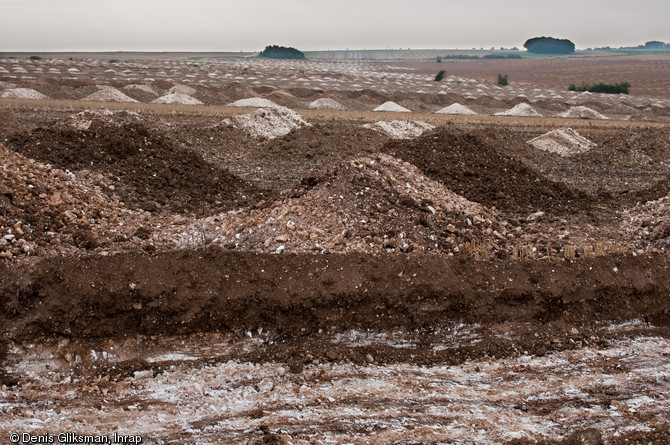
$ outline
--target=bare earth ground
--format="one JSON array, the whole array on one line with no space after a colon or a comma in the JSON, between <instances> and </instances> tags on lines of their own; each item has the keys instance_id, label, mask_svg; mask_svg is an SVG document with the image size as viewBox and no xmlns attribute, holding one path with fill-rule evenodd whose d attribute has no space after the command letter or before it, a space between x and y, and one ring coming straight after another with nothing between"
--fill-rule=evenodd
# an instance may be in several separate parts
<instances>
[{"instance_id":1,"label":"bare earth ground","mask_svg":"<svg viewBox=\"0 0 670 445\"><path fill-rule=\"evenodd\" d=\"M141 434L144 443L557 443L669 443L670 375L670 259L670 110L667 55L428 63L420 60L344 60L268 61L212 53L190 60L180 54L43 55L37 62L24 55L0 55L0 178L0 441L9 441L11 433L100 435ZM571 127L594 144L563 156L526 143L553 129ZM632 96L567 93L565 85L583 82L632 82ZM368 128L363 124L396 120L434 125L422 135ZM230 106L236 99L267 99L284 107L272 111ZM566 119L556 115L581 105L610 119ZM494 115L520 104L530 104L542 117ZM453 102L469 106L477 115L435 114ZM409 114L371 111L388 100L410 110ZM326 97L339 103L345 110L309 108L313 101ZM150 103L163 96L202 105ZM505 89L492 82L501 71L513 81ZM444 82L432 81L437 68L449 71ZM114 102L121 92L134 102ZM28 100L33 90L48 97Z\"/></svg>"}]
</instances>

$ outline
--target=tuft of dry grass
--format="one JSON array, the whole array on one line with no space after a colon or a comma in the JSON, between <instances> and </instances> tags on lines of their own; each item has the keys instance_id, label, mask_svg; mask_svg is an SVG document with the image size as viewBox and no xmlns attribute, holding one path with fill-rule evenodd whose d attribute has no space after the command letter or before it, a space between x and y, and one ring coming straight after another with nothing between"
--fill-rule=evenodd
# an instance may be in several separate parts
<instances>
[{"instance_id":1,"label":"tuft of dry grass","mask_svg":"<svg viewBox=\"0 0 670 445\"><path fill-rule=\"evenodd\" d=\"M516 260L520 259L533 258L535 257L535 252L532 246L528 244L524 245L519 245L517 244L513 246L512 253L512 258Z\"/></svg>"},{"instance_id":2,"label":"tuft of dry grass","mask_svg":"<svg viewBox=\"0 0 670 445\"><path fill-rule=\"evenodd\" d=\"M478 260L490 260L491 256L492 246L487 243L482 243L476 239L465 243L463 251L466 255Z\"/></svg>"}]
</instances>

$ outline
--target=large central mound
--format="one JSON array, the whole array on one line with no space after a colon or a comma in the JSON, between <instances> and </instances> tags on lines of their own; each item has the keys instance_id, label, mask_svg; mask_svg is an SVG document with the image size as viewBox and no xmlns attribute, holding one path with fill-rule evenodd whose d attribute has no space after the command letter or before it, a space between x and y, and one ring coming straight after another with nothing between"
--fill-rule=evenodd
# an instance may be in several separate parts
<instances>
[{"instance_id":1,"label":"large central mound","mask_svg":"<svg viewBox=\"0 0 670 445\"><path fill-rule=\"evenodd\" d=\"M448 188L462 195L468 199L489 206L493 206L502 211L523 216L538 211L551 212L555 214L573 213L581 207L588 205L588 201L582 193L574 191L562 184L550 181L524 166L521 162L506 154L505 149L511 144L524 144L510 131L501 129L481 131L477 130L465 130L450 126L445 126L410 142L391 141L385 146L384 151L407 161L418 167L428 176L443 183Z\"/></svg>"},{"instance_id":2,"label":"large central mound","mask_svg":"<svg viewBox=\"0 0 670 445\"><path fill-rule=\"evenodd\" d=\"M467 242L491 242L499 248L508 247L505 225L489 210L458 195L437 182L425 177L415 166L384 154L357 159L341 165L322 178L308 181L282 200L267 208L226 214L200 221L176 236L181 247L191 247L207 240L233 248L266 252L332 251L336 252L433 251L447 253L458 253Z\"/></svg>"}]
</instances>

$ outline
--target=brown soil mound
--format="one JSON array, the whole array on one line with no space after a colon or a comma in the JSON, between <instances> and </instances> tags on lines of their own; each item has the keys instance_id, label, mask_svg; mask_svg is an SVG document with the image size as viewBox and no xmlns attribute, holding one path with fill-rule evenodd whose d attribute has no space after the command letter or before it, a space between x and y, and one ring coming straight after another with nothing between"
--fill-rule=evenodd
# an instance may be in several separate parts
<instances>
[{"instance_id":1,"label":"brown soil mound","mask_svg":"<svg viewBox=\"0 0 670 445\"><path fill-rule=\"evenodd\" d=\"M447 126L436 129L428 135L420 137L412 141L391 141L384 147L384 151L416 165L428 176L445 184L448 188L470 200L490 207L494 206L501 211L522 216L539 211L550 212L554 214L571 214L587 208L589 201L586 195L572 190L561 184L550 181L524 166L521 162L506 154L506 147L510 144L525 144L517 136L504 129L490 130L465 130L452 126Z\"/></svg>"},{"instance_id":2,"label":"brown soil mound","mask_svg":"<svg viewBox=\"0 0 670 445\"><path fill-rule=\"evenodd\" d=\"M670 157L670 131L664 128L650 127L645 127L636 129L627 128L623 131L615 134L605 139L600 145L606 144L618 153L617 156L627 155L638 163L646 163L650 164L655 163L667 162ZM597 157L598 151L589 154ZM600 159L604 162L607 159Z\"/></svg>"},{"instance_id":3,"label":"brown soil mound","mask_svg":"<svg viewBox=\"0 0 670 445\"><path fill-rule=\"evenodd\" d=\"M37 89L53 99L71 99L78 100L98 91L97 84L95 81L86 78L78 79L73 79L61 78L57 79L47 76L40 76L38 80L28 87Z\"/></svg>"},{"instance_id":4,"label":"brown soil mound","mask_svg":"<svg viewBox=\"0 0 670 445\"><path fill-rule=\"evenodd\" d=\"M237 82L232 82L221 88L221 93L232 100L237 100L245 98L257 96L250 87L241 84Z\"/></svg>"},{"instance_id":5,"label":"brown soil mound","mask_svg":"<svg viewBox=\"0 0 670 445\"><path fill-rule=\"evenodd\" d=\"M276 90L264 96L267 99L287 108L294 109L304 108L304 104L294 96L292 94L282 90Z\"/></svg>"},{"instance_id":6,"label":"brown soil mound","mask_svg":"<svg viewBox=\"0 0 670 445\"><path fill-rule=\"evenodd\" d=\"M317 164L331 159L337 164L345 160L349 160L362 155L371 154L379 150L389 138L375 131L363 128L360 124L345 122L329 122L327 123L316 123L309 127L298 129L281 138L269 141L262 147L260 156L277 161L284 160L299 161L305 163L311 160L317 160Z\"/></svg>"},{"instance_id":7,"label":"brown soil mound","mask_svg":"<svg viewBox=\"0 0 670 445\"><path fill-rule=\"evenodd\" d=\"M631 232L635 233L636 238L652 243L654 246L664 250L670 248L670 194L656 200L648 202L644 204L639 204L634 208L628 211L623 212L624 219L631 228Z\"/></svg>"},{"instance_id":8,"label":"brown soil mound","mask_svg":"<svg viewBox=\"0 0 670 445\"><path fill-rule=\"evenodd\" d=\"M325 177L309 182L271 207L208 218L175 235L167 235L184 247L193 247L211 242L244 250L275 252L331 251L336 252L435 251L452 254L460 252L466 242L476 240L495 244L495 251L512 247L507 238L506 223L502 223L489 210L452 192L439 183L425 177L416 167L387 155L378 155L347 162Z\"/></svg>"},{"instance_id":9,"label":"brown soil mound","mask_svg":"<svg viewBox=\"0 0 670 445\"><path fill-rule=\"evenodd\" d=\"M150 102L158 97L159 95L150 84L131 84L123 87L123 92L128 96L140 102Z\"/></svg>"},{"instance_id":10,"label":"brown soil mound","mask_svg":"<svg viewBox=\"0 0 670 445\"><path fill-rule=\"evenodd\" d=\"M593 149L567 157L535 149L526 144L511 144L506 148L506 152L548 179L594 196L593 205L607 212L629 208L640 202L657 199L668 194L670 190L667 159L670 158L670 143L667 130L656 128L646 128L639 134L629 128L616 129L604 132L598 131L581 133L598 145ZM529 139L541 135L536 132L527 132L525 138Z\"/></svg>"},{"instance_id":11,"label":"brown soil mound","mask_svg":"<svg viewBox=\"0 0 670 445\"><path fill-rule=\"evenodd\" d=\"M619 208L632 206L639 202L644 202L658 199L667 195L670 190L670 176L667 169L670 156L670 134L666 129L650 128L639 130L627 129L602 138L598 143L600 148L575 156L575 160L581 165L597 168L601 171L585 172L581 174L586 177L606 177L607 181L600 181L605 185L610 186L617 183L622 183L615 191L617 193L615 205Z\"/></svg>"},{"instance_id":12,"label":"brown soil mound","mask_svg":"<svg viewBox=\"0 0 670 445\"><path fill-rule=\"evenodd\" d=\"M26 134L11 136L6 144L11 148L29 157L49 163L62 169L99 171L112 176L116 194L130 207L153 211L164 209L173 212L201 215L232 208L262 199L262 192L234 175L203 160L201 156L193 151L179 148L166 137L155 131L150 131L148 125L135 119L119 120L111 123L103 119L94 119L85 131L57 124L47 128L38 128Z\"/></svg>"},{"instance_id":13,"label":"brown soil mound","mask_svg":"<svg viewBox=\"0 0 670 445\"><path fill-rule=\"evenodd\" d=\"M133 217L132 212L102 194L100 190L79 176L46 166L12 151L0 145L0 162L4 167L0 183L0 258L9 258L30 255L37 255L51 250L62 253L71 252L76 248L91 249L113 239L123 239L129 224L118 224L122 220Z\"/></svg>"},{"instance_id":14,"label":"brown soil mound","mask_svg":"<svg viewBox=\"0 0 670 445\"><path fill-rule=\"evenodd\" d=\"M292 188L304 178L322 176L330 169L345 161L378 152L389 138L377 132L362 128L358 122L335 122L316 123L309 127L295 129L285 136L257 143L241 130L231 127L220 126L197 129L191 126L177 132L176 136L182 138L186 131L191 135L185 142L204 155L208 159L234 170L236 174L257 184L264 188L280 191Z\"/></svg>"}]
</instances>

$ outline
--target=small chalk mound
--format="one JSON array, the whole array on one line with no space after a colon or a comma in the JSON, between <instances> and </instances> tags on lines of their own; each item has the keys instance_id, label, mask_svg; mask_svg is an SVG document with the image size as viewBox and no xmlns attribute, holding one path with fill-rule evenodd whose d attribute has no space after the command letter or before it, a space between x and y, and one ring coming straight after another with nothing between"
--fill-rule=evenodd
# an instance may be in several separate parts
<instances>
[{"instance_id":1,"label":"small chalk mound","mask_svg":"<svg viewBox=\"0 0 670 445\"><path fill-rule=\"evenodd\" d=\"M263 98L258 97L249 98L243 99L238 100L227 105L229 106L240 107L268 108L276 108L281 106L270 100Z\"/></svg>"},{"instance_id":2,"label":"small chalk mound","mask_svg":"<svg viewBox=\"0 0 670 445\"><path fill-rule=\"evenodd\" d=\"M310 126L299 114L288 108L279 106L268 108L261 108L252 113L237 116L232 119L225 119L222 124L232 125L247 131L252 137L272 139L283 136L295 129Z\"/></svg>"},{"instance_id":3,"label":"small chalk mound","mask_svg":"<svg viewBox=\"0 0 670 445\"><path fill-rule=\"evenodd\" d=\"M152 103L173 104L196 105L204 104L201 101L188 95L183 94L179 93L170 93L152 101Z\"/></svg>"},{"instance_id":4,"label":"small chalk mound","mask_svg":"<svg viewBox=\"0 0 670 445\"><path fill-rule=\"evenodd\" d=\"M324 109L343 110L347 109L343 105L336 101L332 99L328 98L320 98L310 103L309 106L310 109Z\"/></svg>"},{"instance_id":5,"label":"small chalk mound","mask_svg":"<svg viewBox=\"0 0 670 445\"><path fill-rule=\"evenodd\" d=\"M399 105L392 101L388 101L373 110L375 112L410 112L412 111L408 109Z\"/></svg>"},{"instance_id":6,"label":"small chalk mound","mask_svg":"<svg viewBox=\"0 0 670 445\"><path fill-rule=\"evenodd\" d=\"M135 103L139 101L131 98L115 88L111 87L101 87L100 90L82 99L84 101L114 102L128 102Z\"/></svg>"},{"instance_id":7,"label":"small chalk mound","mask_svg":"<svg viewBox=\"0 0 670 445\"><path fill-rule=\"evenodd\" d=\"M536 111L533 107L526 103L520 103L510 109L502 112L495 113L496 116L508 116L531 117L542 117L542 114Z\"/></svg>"},{"instance_id":8,"label":"small chalk mound","mask_svg":"<svg viewBox=\"0 0 670 445\"><path fill-rule=\"evenodd\" d=\"M468 107L458 103L454 103L450 105L435 112L437 114L442 114L463 115L474 115L478 114Z\"/></svg>"},{"instance_id":9,"label":"small chalk mound","mask_svg":"<svg viewBox=\"0 0 670 445\"><path fill-rule=\"evenodd\" d=\"M586 152L598 145L583 136L571 128L561 128L549 132L526 142L538 149L558 154L565 157Z\"/></svg>"},{"instance_id":10,"label":"small chalk mound","mask_svg":"<svg viewBox=\"0 0 670 445\"><path fill-rule=\"evenodd\" d=\"M411 139L422 135L426 131L434 129L434 126L422 121L407 121L396 120L392 121L379 121L372 124L366 124L362 126L365 128L372 129L386 134L394 139Z\"/></svg>"},{"instance_id":11,"label":"small chalk mound","mask_svg":"<svg viewBox=\"0 0 670 445\"><path fill-rule=\"evenodd\" d=\"M590 108L583 106L575 106L562 113L555 115L562 118L585 119L609 119L608 117Z\"/></svg>"},{"instance_id":12,"label":"small chalk mound","mask_svg":"<svg viewBox=\"0 0 670 445\"><path fill-rule=\"evenodd\" d=\"M31 99L47 99L49 97L33 89L23 88L11 88L13 89L8 89L3 92L0 97L5 98Z\"/></svg>"}]
</instances>

